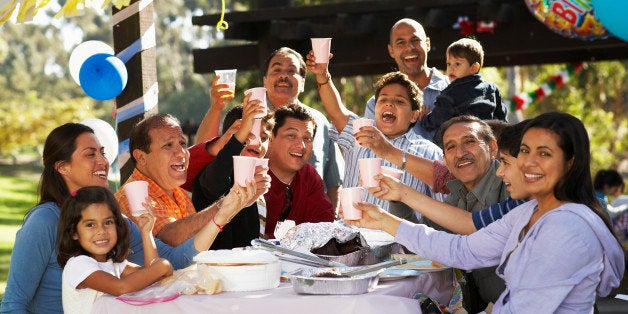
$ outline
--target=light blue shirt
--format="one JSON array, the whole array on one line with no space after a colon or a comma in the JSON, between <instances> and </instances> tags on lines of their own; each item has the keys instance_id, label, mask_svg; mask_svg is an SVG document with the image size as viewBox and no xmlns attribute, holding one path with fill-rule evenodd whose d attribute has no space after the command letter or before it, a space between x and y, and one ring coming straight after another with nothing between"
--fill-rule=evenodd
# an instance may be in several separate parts
<instances>
[{"instance_id":1,"label":"light blue shirt","mask_svg":"<svg viewBox=\"0 0 628 314\"><path fill-rule=\"evenodd\" d=\"M353 122L358 116L352 113L345 127L340 134L333 126L330 131L330 136L332 140L336 141L343 151L346 165L345 174L344 187L354 187L358 186L359 174L358 160L364 158L372 158L377 157L373 151L367 148L359 146L356 142L353 133ZM432 160L442 160L442 150L433 143L419 136L412 131L408 131L407 133L394 139L388 139L392 145L409 153L415 155ZM440 201L444 199L443 194L433 194L431 189L428 185L406 172L403 173L401 180L403 183L424 194ZM370 203L375 204L388 211L390 202L376 198L371 194L367 194L366 201ZM387 160L382 159L382 166L387 166L399 169L398 167Z\"/></svg>"},{"instance_id":2,"label":"light blue shirt","mask_svg":"<svg viewBox=\"0 0 628 314\"><path fill-rule=\"evenodd\" d=\"M431 68L432 74L429 84L422 90L423 94L423 102L431 111L434 106L434 103L436 99L440 94L442 90L446 88L450 83L448 77L444 75L435 68ZM413 127L413 131L424 138L432 141L435 132L429 132L423 129L420 122L417 122ZM375 113L375 99L373 95L367 102L365 109L364 117L367 118L374 119Z\"/></svg>"},{"instance_id":3,"label":"light blue shirt","mask_svg":"<svg viewBox=\"0 0 628 314\"><path fill-rule=\"evenodd\" d=\"M57 233L60 209L54 202L48 202L36 206L28 213L21 228L17 232L13 249L5 294L2 300L0 312L5 313L63 313L62 300L62 269L57 261ZM175 269L183 268L191 264L194 256L199 252L194 248L193 237L176 248L170 247L159 240L155 239L159 255L169 260ZM127 259L139 265L143 265L144 256L140 230L130 219L126 218L128 224L131 243L130 247L131 252Z\"/></svg>"},{"instance_id":4,"label":"light blue shirt","mask_svg":"<svg viewBox=\"0 0 628 314\"><path fill-rule=\"evenodd\" d=\"M612 288L618 286L625 268L622 248L600 218L589 208L581 204L568 203L552 210L541 217L527 233L522 232L536 209L537 202L533 200L517 207L498 220L471 235L465 236L436 231L424 225L401 222L394 240L416 254L449 266L464 269L472 269L498 265L497 274L505 280L507 287L493 306L493 313L591 313L597 292L601 296L606 296Z\"/></svg>"}]
</instances>

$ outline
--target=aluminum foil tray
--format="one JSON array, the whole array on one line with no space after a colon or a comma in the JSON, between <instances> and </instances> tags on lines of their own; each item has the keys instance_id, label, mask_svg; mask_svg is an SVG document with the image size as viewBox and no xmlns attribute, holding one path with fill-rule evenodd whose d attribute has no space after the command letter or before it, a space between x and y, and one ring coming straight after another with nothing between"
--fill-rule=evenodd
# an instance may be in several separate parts
<instances>
[{"instance_id":1,"label":"aluminum foil tray","mask_svg":"<svg viewBox=\"0 0 628 314\"><path fill-rule=\"evenodd\" d=\"M352 295L363 294L368 292L376 287L379 279L379 274L384 270L380 270L365 274L347 278L313 277L314 274L335 269L342 271L350 270L355 268L349 267L338 267L336 268L306 268L300 269L288 275L291 281L294 291L300 294L331 295Z\"/></svg>"},{"instance_id":2,"label":"aluminum foil tray","mask_svg":"<svg viewBox=\"0 0 628 314\"><path fill-rule=\"evenodd\" d=\"M358 266L371 265L390 259L391 254L403 253L403 247L397 243L388 243L381 245L374 245L369 248L367 247L360 250L348 254L335 256L331 255L323 255L317 254L318 257L331 261L341 263L348 266Z\"/></svg>"}]
</instances>

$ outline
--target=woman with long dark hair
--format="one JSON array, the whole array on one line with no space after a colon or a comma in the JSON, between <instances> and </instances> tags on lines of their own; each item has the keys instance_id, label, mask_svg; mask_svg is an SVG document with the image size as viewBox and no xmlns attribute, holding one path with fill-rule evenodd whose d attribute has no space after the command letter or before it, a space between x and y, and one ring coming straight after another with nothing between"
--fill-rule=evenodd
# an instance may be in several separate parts
<instances>
[{"instance_id":1,"label":"woman with long dark hair","mask_svg":"<svg viewBox=\"0 0 628 314\"><path fill-rule=\"evenodd\" d=\"M607 296L612 288L618 286L624 271L624 259L623 252L596 200L591 179L589 141L584 125L576 118L566 113L553 112L540 115L529 122L525 129L517 159L517 165L524 177L524 189L534 198L512 210L501 219L468 236L462 236L436 231L426 226L414 224L399 219L370 204L362 203L356 205L364 211L362 219L349 223L353 225L383 230L395 236L395 240L421 256L461 269L471 269L498 265L496 273L506 281L506 288L493 307L493 313L592 313L596 295Z\"/></svg>"}]
</instances>

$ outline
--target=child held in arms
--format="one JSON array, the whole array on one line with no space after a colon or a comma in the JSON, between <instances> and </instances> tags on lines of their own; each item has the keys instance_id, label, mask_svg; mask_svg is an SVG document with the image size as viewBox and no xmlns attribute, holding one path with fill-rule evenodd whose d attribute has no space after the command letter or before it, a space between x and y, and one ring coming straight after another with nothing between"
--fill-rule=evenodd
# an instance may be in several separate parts
<instances>
[{"instance_id":1,"label":"child held in arms","mask_svg":"<svg viewBox=\"0 0 628 314\"><path fill-rule=\"evenodd\" d=\"M464 38L452 43L447 49L446 54L447 74L451 83L441 93L435 100L434 108L421 119L421 124L426 131L435 132L441 124L453 117L466 114L473 115L484 120L507 120L507 108L502 103L498 87L493 83L484 81L479 73L483 63L484 52L480 43L474 39Z\"/></svg>"}]
</instances>

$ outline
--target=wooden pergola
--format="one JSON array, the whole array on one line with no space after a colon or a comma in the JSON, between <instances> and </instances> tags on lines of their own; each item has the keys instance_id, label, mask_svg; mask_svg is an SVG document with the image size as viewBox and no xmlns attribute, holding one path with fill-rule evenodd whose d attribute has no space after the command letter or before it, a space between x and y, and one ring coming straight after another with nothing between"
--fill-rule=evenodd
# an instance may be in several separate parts
<instances>
[{"instance_id":1,"label":"wooden pergola","mask_svg":"<svg viewBox=\"0 0 628 314\"><path fill-rule=\"evenodd\" d=\"M390 28L399 18L407 17L415 19L423 24L431 41L429 66L444 67L446 46L462 36L452 26L460 16L467 16L470 21L491 20L497 23L493 33L475 33L476 38L485 46L485 66L504 66L623 59L628 58L628 43L613 37L589 41L576 38L567 38L555 33L533 16L523 0L398 0L353 2L312 6L290 6L287 0L260 0L260 8L251 11L226 13L224 18L230 24L224 35L225 39L236 44L194 50L194 72L206 73L223 68L235 68L243 70L258 70L270 52L282 46L288 46L304 54L310 50L310 37L332 37L332 51L335 60L329 65L335 76L346 76L380 74L395 69L395 64L386 51ZM192 24L214 26L220 20L220 13L193 17Z\"/></svg>"}]
</instances>

